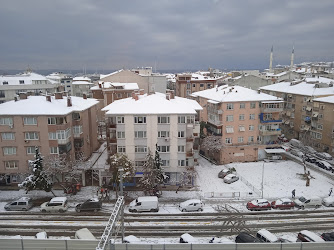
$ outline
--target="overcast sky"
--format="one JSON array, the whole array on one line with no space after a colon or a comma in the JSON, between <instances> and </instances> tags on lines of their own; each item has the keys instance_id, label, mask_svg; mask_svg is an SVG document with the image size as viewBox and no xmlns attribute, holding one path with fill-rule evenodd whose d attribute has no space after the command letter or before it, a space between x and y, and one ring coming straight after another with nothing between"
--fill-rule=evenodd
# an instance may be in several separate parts
<instances>
[{"instance_id":1,"label":"overcast sky","mask_svg":"<svg viewBox=\"0 0 334 250\"><path fill-rule=\"evenodd\" d=\"M295 48L295 63L307 61L334 61L333 45L334 37L334 0L234 0L78 0L0 0L0 49L0 69L26 69L28 65L33 69L81 69L102 70L150 66L154 67L158 70L169 69L206 69L210 67L222 69L259 69L268 68L271 45L274 46L274 64L289 65L293 44Z\"/></svg>"}]
</instances>

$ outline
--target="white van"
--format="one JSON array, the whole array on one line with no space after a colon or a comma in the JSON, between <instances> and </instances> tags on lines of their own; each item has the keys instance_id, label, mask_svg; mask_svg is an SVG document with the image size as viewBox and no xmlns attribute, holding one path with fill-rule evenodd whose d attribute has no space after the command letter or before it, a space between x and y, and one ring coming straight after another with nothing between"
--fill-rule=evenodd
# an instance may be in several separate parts
<instances>
[{"instance_id":1,"label":"white van","mask_svg":"<svg viewBox=\"0 0 334 250\"><path fill-rule=\"evenodd\" d=\"M158 201L158 197L154 196L145 196L143 197L139 197L131 202L129 206L129 212L141 212L145 211L152 212L158 212L159 210Z\"/></svg>"},{"instance_id":2,"label":"white van","mask_svg":"<svg viewBox=\"0 0 334 250\"><path fill-rule=\"evenodd\" d=\"M95 236L88 230L90 229L84 228L81 229L76 231L75 235L75 239L90 240L96 240Z\"/></svg>"},{"instance_id":3,"label":"white van","mask_svg":"<svg viewBox=\"0 0 334 250\"><path fill-rule=\"evenodd\" d=\"M294 200L296 208L297 207L303 209L307 207L315 207L317 208L322 206L322 200L321 198L316 196L312 197L306 197L302 196L298 198L300 199L296 199Z\"/></svg>"},{"instance_id":4,"label":"white van","mask_svg":"<svg viewBox=\"0 0 334 250\"><path fill-rule=\"evenodd\" d=\"M276 242L280 242L280 240L273 234L272 233L265 229L262 229L258 231L256 235L257 238L264 242L272 243Z\"/></svg>"}]
</instances>

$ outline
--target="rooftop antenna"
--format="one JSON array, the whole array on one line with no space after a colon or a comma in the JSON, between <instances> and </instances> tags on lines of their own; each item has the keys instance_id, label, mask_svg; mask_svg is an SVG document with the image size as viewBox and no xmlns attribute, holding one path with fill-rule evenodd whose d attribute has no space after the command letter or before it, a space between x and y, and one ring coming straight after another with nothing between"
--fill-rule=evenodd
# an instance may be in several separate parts
<instances>
[{"instance_id":1,"label":"rooftop antenna","mask_svg":"<svg viewBox=\"0 0 334 250\"><path fill-rule=\"evenodd\" d=\"M290 70L292 70L294 63L294 45L293 45L291 57Z\"/></svg>"},{"instance_id":2,"label":"rooftop antenna","mask_svg":"<svg viewBox=\"0 0 334 250\"><path fill-rule=\"evenodd\" d=\"M270 57L269 72L271 73L272 72L272 68L273 56L273 46L272 44L271 50Z\"/></svg>"}]
</instances>

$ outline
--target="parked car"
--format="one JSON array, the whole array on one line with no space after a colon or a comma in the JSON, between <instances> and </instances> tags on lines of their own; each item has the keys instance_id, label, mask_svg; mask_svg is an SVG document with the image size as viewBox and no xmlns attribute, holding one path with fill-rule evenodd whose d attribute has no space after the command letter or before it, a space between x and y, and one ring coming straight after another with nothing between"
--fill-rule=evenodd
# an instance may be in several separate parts
<instances>
[{"instance_id":1,"label":"parked car","mask_svg":"<svg viewBox=\"0 0 334 250\"><path fill-rule=\"evenodd\" d=\"M197 242L196 238L195 238L188 233L184 233L186 234L182 234L179 241L181 243L197 243Z\"/></svg>"},{"instance_id":2,"label":"parked car","mask_svg":"<svg viewBox=\"0 0 334 250\"><path fill-rule=\"evenodd\" d=\"M269 210L271 209L271 205L268 200L264 199L255 199L257 200L253 200L249 202L248 202L246 206L248 210L254 211L265 210Z\"/></svg>"},{"instance_id":3,"label":"parked car","mask_svg":"<svg viewBox=\"0 0 334 250\"><path fill-rule=\"evenodd\" d=\"M312 163L316 163L319 161L317 159L308 155L305 156L305 161Z\"/></svg>"},{"instance_id":4,"label":"parked car","mask_svg":"<svg viewBox=\"0 0 334 250\"><path fill-rule=\"evenodd\" d=\"M179 208L182 212L191 211L203 211L203 204L201 200L195 199L192 199L185 201L179 204Z\"/></svg>"},{"instance_id":5,"label":"parked car","mask_svg":"<svg viewBox=\"0 0 334 250\"><path fill-rule=\"evenodd\" d=\"M92 234L88 228L84 228L77 230L75 233L75 234L74 238L77 239L92 240L96 240L96 237Z\"/></svg>"},{"instance_id":6,"label":"parked car","mask_svg":"<svg viewBox=\"0 0 334 250\"><path fill-rule=\"evenodd\" d=\"M54 198L53 198L48 202L43 203L40 207L40 210L43 212L64 212L68 210L68 202L67 197L56 197Z\"/></svg>"},{"instance_id":7,"label":"parked car","mask_svg":"<svg viewBox=\"0 0 334 250\"><path fill-rule=\"evenodd\" d=\"M282 198L275 201L272 201L271 203L271 207L274 209L293 209L295 205L293 201L287 198Z\"/></svg>"},{"instance_id":8,"label":"parked car","mask_svg":"<svg viewBox=\"0 0 334 250\"><path fill-rule=\"evenodd\" d=\"M144 197L139 197L131 202L129 206L129 212L141 212L145 211L152 212L158 212L159 210L159 208L158 197L154 196L142 196Z\"/></svg>"},{"instance_id":9,"label":"parked car","mask_svg":"<svg viewBox=\"0 0 334 250\"><path fill-rule=\"evenodd\" d=\"M334 196L328 196L330 197L323 198L322 203L323 205L329 207L333 207L334 205Z\"/></svg>"},{"instance_id":10,"label":"parked car","mask_svg":"<svg viewBox=\"0 0 334 250\"><path fill-rule=\"evenodd\" d=\"M141 242L141 240L135 236L134 235L130 235L125 237L124 236L123 243L137 244Z\"/></svg>"},{"instance_id":11,"label":"parked car","mask_svg":"<svg viewBox=\"0 0 334 250\"><path fill-rule=\"evenodd\" d=\"M302 148L304 147L302 146L304 146L302 142L296 139L291 139L289 142L289 144L293 146L293 147Z\"/></svg>"},{"instance_id":12,"label":"parked car","mask_svg":"<svg viewBox=\"0 0 334 250\"><path fill-rule=\"evenodd\" d=\"M242 232L237 236L236 237L235 242L238 243L261 243L261 241L257 238L247 233L243 232Z\"/></svg>"},{"instance_id":13,"label":"parked car","mask_svg":"<svg viewBox=\"0 0 334 250\"><path fill-rule=\"evenodd\" d=\"M315 154L317 151L313 148L309 146L305 146L303 149L304 152L308 154Z\"/></svg>"},{"instance_id":14,"label":"parked car","mask_svg":"<svg viewBox=\"0 0 334 250\"><path fill-rule=\"evenodd\" d=\"M295 199L294 202L296 207L303 209L307 207L314 207L316 208L321 207L322 203L322 199L321 198L316 196L312 197L311 197L302 196L298 198L300 199Z\"/></svg>"},{"instance_id":15,"label":"parked car","mask_svg":"<svg viewBox=\"0 0 334 250\"><path fill-rule=\"evenodd\" d=\"M223 178L229 174L233 173L228 169L224 169L222 170L218 173L218 177L220 178Z\"/></svg>"},{"instance_id":16,"label":"parked car","mask_svg":"<svg viewBox=\"0 0 334 250\"><path fill-rule=\"evenodd\" d=\"M322 161L324 160L320 161L318 161L322 164L322 168L329 171L332 171L333 169L331 165L331 164L326 161Z\"/></svg>"},{"instance_id":17,"label":"parked car","mask_svg":"<svg viewBox=\"0 0 334 250\"><path fill-rule=\"evenodd\" d=\"M17 211L26 211L32 208L33 205L32 202L31 198L25 197L23 197L19 199L12 202L7 203L4 207L5 210L10 211L16 210Z\"/></svg>"},{"instance_id":18,"label":"parked car","mask_svg":"<svg viewBox=\"0 0 334 250\"><path fill-rule=\"evenodd\" d=\"M291 154L296 156L300 158L303 158L304 157L304 153L299 150L295 149L294 149L290 150L290 152Z\"/></svg>"},{"instance_id":19,"label":"parked car","mask_svg":"<svg viewBox=\"0 0 334 250\"><path fill-rule=\"evenodd\" d=\"M331 155L325 152L316 152L315 155L317 157L324 160L331 160L333 159Z\"/></svg>"},{"instance_id":20,"label":"parked car","mask_svg":"<svg viewBox=\"0 0 334 250\"><path fill-rule=\"evenodd\" d=\"M332 233L325 233L321 234L321 238L322 238L326 241L334 241L334 232L330 232Z\"/></svg>"},{"instance_id":21,"label":"parked car","mask_svg":"<svg viewBox=\"0 0 334 250\"><path fill-rule=\"evenodd\" d=\"M233 243L235 242L229 239L230 238L222 237L214 237L208 242L211 243L219 243L228 244Z\"/></svg>"},{"instance_id":22,"label":"parked car","mask_svg":"<svg viewBox=\"0 0 334 250\"><path fill-rule=\"evenodd\" d=\"M230 184L239 180L239 177L234 174L229 174L225 176L223 180L225 183Z\"/></svg>"},{"instance_id":23,"label":"parked car","mask_svg":"<svg viewBox=\"0 0 334 250\"><path fill-rule=\"evenodd\" d=\"M299 232L297 238L299 239L296 241L309 242L324 242L325 240L315 233L307 230L303 230Z\"/></svg>"},{"instance_id":24,"label":"parked car","mask_svg":"<svg viewBox=\"0 0 334 250\"><path fill-rule=\"evenodd\" d=\"M279 238L267 230L266 229L262 229L257 232L256 237L263 242L270 243L281 242Z\"/></svg>"},{"instance_id":25,"label":"parked car","mask_svg":"<svg viewBox=\"0 0 334 250\"><path fill-rule=\"evenodd\" d=\"M96 212L100 210L101 210L102 206L102 201L96 198L91 198L93 199L90 199L81 204L78 204L75 209L77 213L78 212L87 211L92 211Z\"/></svg>"},{"instance_id":26,"label":"parked car","mask_svg":"<svg viewBox=\"0 0 334 250\"><path fill-rule=\"evenodd\" d=\"M48 239L47 233L44 231L40 232L35 235L35 238L40 239Z\"/></svg>"}]
</instances>

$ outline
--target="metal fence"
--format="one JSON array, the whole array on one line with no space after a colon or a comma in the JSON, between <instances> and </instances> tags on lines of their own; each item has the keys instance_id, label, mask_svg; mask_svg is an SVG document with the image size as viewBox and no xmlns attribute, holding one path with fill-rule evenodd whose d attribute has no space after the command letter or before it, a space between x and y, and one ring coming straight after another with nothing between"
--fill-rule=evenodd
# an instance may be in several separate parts
<instances>
[{"instance_id":1,"label":"metal fence","mask_svg":"<svg viewBox=\"0 0 334 250\"><path fill-rule=\"evenodd\" d=\"M106 248L106 250L205 250L269 250L312 250L317 249L326 250L330 250L334 249L334 242L314 243L307 243L298 242L294 243L246 243L208 244L109 244ZM95 250L98 244L98 240L67 240L61 239L57 240L45 239L0 239L0 249L7 250L79 250Z\"/></svg>"},{"instance_id":2,"label":"metal fence","mask_svg":"<svg viewBox=\"0 0 334 250\"><path fill-rule=\"evenodd\" d=\"M262 192L258 189L256 188L249 182L243 177L238 174L239 178L239 180L240 180L252 190L256 195L260 197L262 196Z\"/></svg>"},{"instance_id":3,"label":"metal fence","mask_svg":"<svg viewBox=\"0 0 334 250\"><path fill-rule=\"evenodd\" d=\"M204 197L207 198L232 198L236 199L241 198L252 198L257 197L257 194L253 195L255 194L252 192L206 192L205 194L204 192Z\"/></svg>"}]
</instances>

